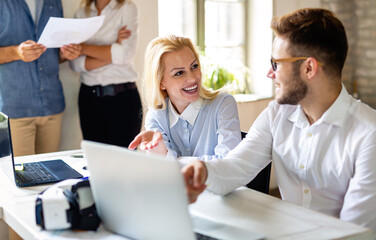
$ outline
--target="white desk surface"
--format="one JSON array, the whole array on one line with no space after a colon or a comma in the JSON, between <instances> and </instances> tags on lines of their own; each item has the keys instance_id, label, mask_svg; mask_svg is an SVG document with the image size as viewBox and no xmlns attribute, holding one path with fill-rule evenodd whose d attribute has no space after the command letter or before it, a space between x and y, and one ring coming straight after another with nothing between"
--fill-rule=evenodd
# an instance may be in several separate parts
<instances>
[{"instance_id":1,"label":"white desk surface","mask_svg":"<svg viewBox=\"0 0 376 240\"><path fill-rule=\"evenodd\" d=\"M316 212L301 207L259 192L245 188L240 188L230 194L223 197L206 192L199 197L198 201L190 206L191 214L200 215L224 223L250 229L263 234L269 239L373 239L372 232L365 228ZM32 239L92 239L123 240L127 238L112 234L101 227L95 232L53 231L43 231L36 225L35 216L35 201L38 193L44 190L48 185L33 187L19 188L7 178L4 173L0 170L0 217L22 237L27 240ZM16 161L24 162L46 160L59 158L64 160L83 175L88 177L88 172L84 170L85 160L81 158L73 158L72 155L83 153L79 150L36 155L16 158Z\"/></svg>"}]
</instances>

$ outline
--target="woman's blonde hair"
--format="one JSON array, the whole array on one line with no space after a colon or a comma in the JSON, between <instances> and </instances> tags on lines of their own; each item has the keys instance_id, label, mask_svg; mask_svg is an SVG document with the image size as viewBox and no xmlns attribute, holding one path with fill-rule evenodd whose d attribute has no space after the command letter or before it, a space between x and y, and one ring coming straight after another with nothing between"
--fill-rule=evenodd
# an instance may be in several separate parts
<instances>
[{"instance_id":1,"label":"woman's blonde hair","mask_svg":"<svg viewBox=\"0 0 376 240\"><path fill-rule=\"evenodd\" d=\"M172 35L164 37L158 37L152 40L148 45L146 49L145 56L143 82L143 94L145 102L147 106L156 109L165 109L166 105L165 98L168 97L167 91L160 88L160 85L162 80L165 67L163 63L162 58L165 53L174 52L181 50L182 48L187 47L191 50L195 57L201 69L199 57L198 50L193 44L189 38L180 37ZM208 99L212 99L216 97L219 93L219 91L212 91L206 88L201 84L201 86L199 89L199 94L201 98Z\"/></svg>"},{"instance_id":2,"label":"woman's blonde hair","mask_svg":"<svg viewBox=\"0 0 376 240\"><path fill-rule=\"evenodd\" d=\"M90 13L90 7L93 1L94 2L96 1L94 0L82 0L81 5L83 5L85 8L85 12L88 17ZM123 5L121 4L124 4L124 2L128 1L126 0L117 0L118 4L119 7Z\"/></svg>"}]
</instances>

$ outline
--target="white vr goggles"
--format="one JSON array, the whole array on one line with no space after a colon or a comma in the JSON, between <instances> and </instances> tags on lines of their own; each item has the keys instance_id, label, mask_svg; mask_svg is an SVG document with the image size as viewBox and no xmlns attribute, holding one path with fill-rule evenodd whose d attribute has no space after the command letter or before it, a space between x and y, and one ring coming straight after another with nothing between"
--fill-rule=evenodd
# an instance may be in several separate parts
<instances>
[{"instance_id":1,"label":"white vr goggles","mask_svg":"<svg viewBox=\"0 0 376 240\"><path fill-rule=\"evenodd\" d=\"M85 179L70 179L58 183L48 188L39 195L36 201L36 219L37 225L40 225L43 229L48 230L75 229L88 230L96 230L100 223L100 219L97 213L90 186L89 180Z\"/></svg>"}]
</instances>

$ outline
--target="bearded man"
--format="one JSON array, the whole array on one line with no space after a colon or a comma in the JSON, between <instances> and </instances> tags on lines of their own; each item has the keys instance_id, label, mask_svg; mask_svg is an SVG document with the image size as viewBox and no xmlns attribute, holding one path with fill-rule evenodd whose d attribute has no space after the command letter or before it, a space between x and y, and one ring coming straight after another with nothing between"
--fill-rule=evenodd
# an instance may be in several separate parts
<instances>
[{"instance_id":1,"label":"bearded man","mask_svg":"<svg viewBox=\"0 0 376 240\"><path fill-rule=\"evenodd\" d=\"M190 201L194 202L207 185L209 191L219 194L226 194L235 189L248 183L266 166L272 161L275 167L276 177L282 199L332 216L370 228L376 233L376 111L350 96L341 81L341 75L348 49L346 34L343 24L332 12L324 9L302 9L272 20L271 27L275 34L270 69L267 74L276 84L275 100L262 112L249 131L246 138L224 158L206 162L196 161L182 169L185 178Z\"/></svg>"}]
</instances>

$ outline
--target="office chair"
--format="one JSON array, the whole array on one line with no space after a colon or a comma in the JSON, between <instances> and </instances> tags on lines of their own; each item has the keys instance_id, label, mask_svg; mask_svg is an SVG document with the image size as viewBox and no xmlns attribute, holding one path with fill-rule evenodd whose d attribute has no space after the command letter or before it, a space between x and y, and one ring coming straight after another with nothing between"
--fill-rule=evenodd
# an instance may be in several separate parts
<instances>
[{"instance_id":1,"label":"office chair","mask_svg":"<svg viewBox=\"0 0 376 240\"><path fill-rule=\"evenodd\" d=\"M264 169L260 171L256 177L250 182L246 185L248 188L259 191L266 194L269 194L270 175L271 173L271 164L273 163L269 163ZM245 137L247 133L242 131L241 134L242 138L246 138Z\"/></svg>"}]
</instances>

